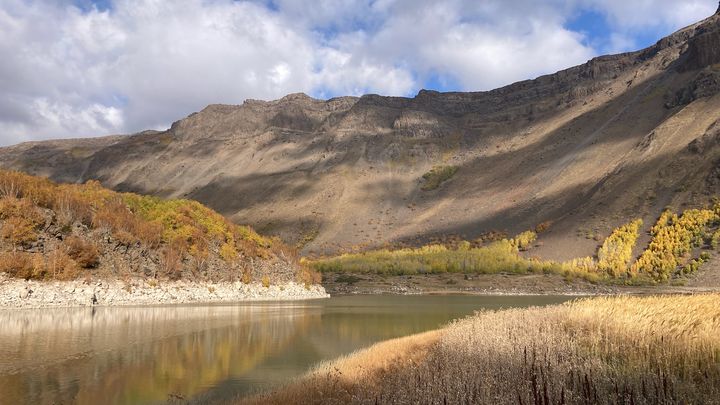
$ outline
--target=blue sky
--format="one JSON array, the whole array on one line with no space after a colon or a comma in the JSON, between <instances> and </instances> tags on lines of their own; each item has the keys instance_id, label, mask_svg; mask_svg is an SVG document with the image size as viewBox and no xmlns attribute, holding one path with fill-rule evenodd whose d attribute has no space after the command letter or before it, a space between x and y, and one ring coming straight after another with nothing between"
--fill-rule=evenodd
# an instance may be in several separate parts
<instances>
[{"instance_id":1,"label":"blue sky","mask_svg":"<svg viewBox=\"0 0 720 405\"><path fill-rule=\"evenodd\" d=\"M711 15L718 8L716 0L356 0L35 0L1 0L0 9L0 145L38 139L91 136L166 128L170 123L212 103L241 104L246 98L275 99L292 92L303 92L319 98L370 93L413 97L422 88L444 91L471 91L486 90L580 64L595 56L644 48L675 30Z\"/></svg>"}]
</instances>

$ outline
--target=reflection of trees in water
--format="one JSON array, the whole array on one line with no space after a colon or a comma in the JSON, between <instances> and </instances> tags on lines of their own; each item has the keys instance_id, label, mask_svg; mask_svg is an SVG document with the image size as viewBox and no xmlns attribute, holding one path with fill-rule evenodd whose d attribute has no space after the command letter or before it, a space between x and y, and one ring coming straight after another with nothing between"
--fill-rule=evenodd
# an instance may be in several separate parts
<instances>
[{"instance_id":1,"label":"reflection of trees in water","mask_svg":"<svg viewBox=\"0 0 720 405\"><path fill-rule=\"evenodd\" d=\"M102 309L93 316L89 311L59 311L57 324L43 311L28 311L12 320L6 313L1 316L26 334L16 333L12 336L4 336L2 345L20 353L20 357L29 360L11 375L0 375L0 398L9 403L120 403L132 404L165 401L171 392L189 397L234 375L240 375L252 369L268 355L281 351L313 323L319 322L318 314L309 310L251 306L247 307L195 307ZM49 358L29 356L32 350L50 354Z\"/></svg>"},{"instance_id":2,"label":"reflection of trees in water","mask_svg":"<svg viewBox=\"0 0 720 405\"><path fill-rule=\"evenodd\" d=\"M304 371L318 361L334 358L379 341L436 328L453 319L469 314L476 309L556 303L565 299L530 297L377 297L339 297L316 303L274 303L239 306L205 306L134 308L86 308L16 311L0 311L0 404L26 403L135 404L165 402L170 394L179 394L185 398L222 399L280 383Z\"/></svg>"},{"instance_id":3,"label":"reflection of trees in water","mask_svg":"<svg viewBox=\"0 0 720 405\"><path fill-rule=\"evenodd\" d=\"M411 312L400 310L393 312L377 313L373 312L343 313L329 313L323 315L321 327L324 333L310 333L308 337L312 343L320 352L321 357L328 359L362 348L377 342L433 329L456 317L465 315L465 313L452 313L445 312L431 313Z\"/></svg>"}]
</instances>

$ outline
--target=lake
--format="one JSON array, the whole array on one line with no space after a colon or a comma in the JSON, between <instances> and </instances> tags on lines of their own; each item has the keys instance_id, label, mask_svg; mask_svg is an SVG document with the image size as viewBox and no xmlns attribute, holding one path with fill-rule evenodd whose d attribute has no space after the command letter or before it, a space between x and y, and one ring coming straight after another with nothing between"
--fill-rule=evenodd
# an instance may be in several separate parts
<instances>
[{"instance_id":1,"label":"lake","mask_svg":"<svg viewBox=\"0 0 720 405\"><path fill-rule=\"evenodd\" d=\"M309 301L177 306L0 310L0 404L122 404L209 403L254 393L275 387L305 372L318 362L335 358L380 341L438 328L455 318L467 316L478 310L556 304L573 298L557 296L419 296L366 295L362 296L343 296Z\"/></svg>"}]
</instances>

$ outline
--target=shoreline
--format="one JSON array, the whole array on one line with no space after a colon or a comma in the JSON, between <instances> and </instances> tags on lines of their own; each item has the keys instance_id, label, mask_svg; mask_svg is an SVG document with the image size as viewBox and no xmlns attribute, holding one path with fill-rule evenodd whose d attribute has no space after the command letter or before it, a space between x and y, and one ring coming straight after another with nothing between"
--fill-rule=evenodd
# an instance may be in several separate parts
<instances>
[{"instance_id":1,"label":"shoreline","mask_svg":"<svg viewBox=\"0 0 720 405\"><path fill-rule=\"evenodd\" d=\"M599 283L595 284L579 279L569 281L560 276L551 274L533 274L527 275L493 274L468 275L457 273L389 276L365 273L361 274L349 273L325 273L321 284L330 295L462 295L509 296L557 295L580 296L637 295L672 294L687 294L720 292L720 286L705 287L674 285L623 285Z\"/></svg>"},{"instance_id":2,"label":"shoreline","mask_svg":"<svg viewBox=\"0 0 720 405\"><path fill-rule=\"evenodd\" d=\"M208 304L321 299L341 295L457 295L480 296L541 296L558 295L584 297L595 296L630 295L688 294L719 292L720 288L712 287L707 288L665 285L659 286L632 286L593 284L583 280L567 281L555 275L477 275L467 278L462 274L441 274L406 276L383 276L372 274L339 274L327 275L322 284L307 287L292 281L273 284L267 287L258 282L247 284L235 282L160 281L153 279L103 280L39 281L10 278L0 272L0 311L5 309L62 308L76 307L151 306L193 304Z\"/></svg>"},{"instance_id":3,"label":"shoreline","mask_svg":"<svg viewBox=\"0 0 720 405\"><path fill-rule=\"evenodd\" d=\"M294 282L278 283L266 287L259 283L222 282L159 281L151 279L108 280L39 281L12 279L0 273L0 310L15 309L86 307L141 306L191 304L206 304L319 299L331 297L320 284L307 286Z\"/></svg>"}]
</instances>

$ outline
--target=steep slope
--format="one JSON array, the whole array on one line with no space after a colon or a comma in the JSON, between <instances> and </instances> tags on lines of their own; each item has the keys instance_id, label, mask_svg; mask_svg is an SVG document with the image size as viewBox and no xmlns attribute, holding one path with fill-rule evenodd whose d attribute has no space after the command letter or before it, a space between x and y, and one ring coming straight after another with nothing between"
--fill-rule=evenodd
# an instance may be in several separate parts
<instances>
[{"instance_id":1,"label":"steep slope","mask_svg":"<svg viewBox=\"0 0 720 405\"><path fill-rule=\"evenodd\" d=\"M594 254L601 239L630 218L642 217L649 228L664 206L702 205L720 191L720 15L715 15L637 52L596 58L581 66L487 92L445 93L422 91L412 99L371 95L318 100L297 93L272 102L248 100L240 106L212 105L173 124L167 131L141 133L130 136L29 143L0 149L0 165L72 183L95 179L112 189L199 200L239 223L249 223L263 233L275 234L313 254L402 242L416 243L438 236L456 234L470 239L494 230L513 234L541 223L551 224L535 254L555 260Z\"/></svg>"}]
</instances>

